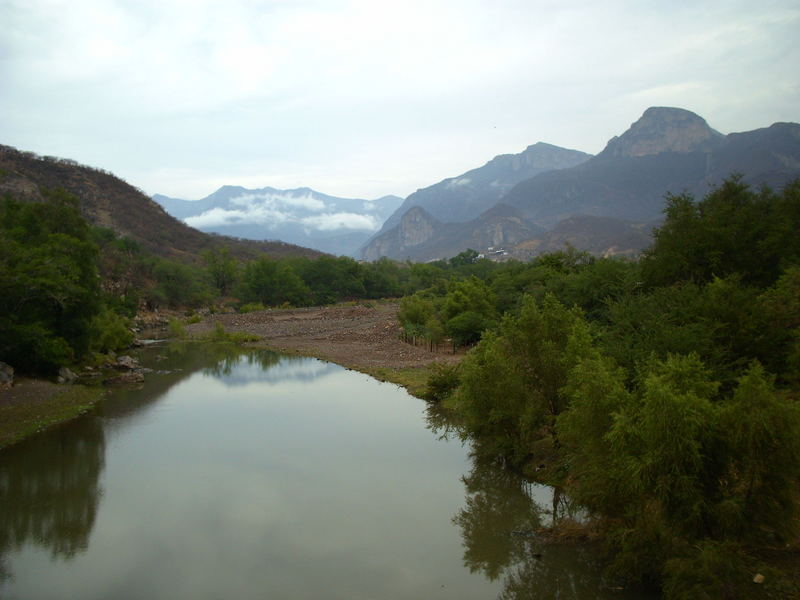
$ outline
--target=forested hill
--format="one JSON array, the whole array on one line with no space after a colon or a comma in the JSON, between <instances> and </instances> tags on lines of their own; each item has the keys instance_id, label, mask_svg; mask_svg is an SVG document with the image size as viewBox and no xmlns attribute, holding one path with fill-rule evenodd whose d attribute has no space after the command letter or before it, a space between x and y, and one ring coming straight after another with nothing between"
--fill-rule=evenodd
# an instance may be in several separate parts
<instances>
[{"instance_id":1,"label":"forested hill","mask_svg":"<svg viewBox=\"0 0 800 600\"><path fill-rule=\"evenodd\" d=\"M156 255L186 262L198 262L203 251L227 246L235 257L250 258L263 254L276 258L303 256L311 258L321 256L321 252L278 241L255 241L230 238L203 233L188 226L169 215L155 202L138 189L108 172L83 165L71 160L47 156L43 157L7 146L0 146L0 194L11 193L17 198L42 201L42 191L61 188L79 197L81 211L91 224L113 230L119 235L131 238Z\"/></svg>"}]
</instances>

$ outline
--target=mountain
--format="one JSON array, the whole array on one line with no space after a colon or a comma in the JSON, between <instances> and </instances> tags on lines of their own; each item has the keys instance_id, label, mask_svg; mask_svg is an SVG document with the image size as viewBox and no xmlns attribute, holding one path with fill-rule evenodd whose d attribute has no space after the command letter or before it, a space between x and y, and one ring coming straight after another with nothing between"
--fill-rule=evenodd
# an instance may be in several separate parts
<instances>
[{"instance_id":1,"label":"mountain","mask_svg":"<svg viewBox=\"0 0 800 600\"><path fill-rule=\"evenodd\" d=\"M398 225L374 238L365 250L363 256L365 260L376 260L382 256L417 261L427 261L454 256L468 248L509 247L542 233L543 229L521 218L517 210L505 205L497 204L476 219L467 222L451 223L442 223L421 206L414 206L403 215Z\"/></svg>"},{"instance_id":2,"label":"mountain","mask_svg":"<svg viewBox=\"0 0 800 600\"><path fill-rule=\"evenodd\" d=\"M547 143L540 142L530 146L520 153L499 155L480 167L419 190L409 195L399 208L384 222L383 227L361 248L362 256L375 256L385 241L373 243L377 238L400 224L403 215L414 206L423 207L428 214L442 222L465 222L476 218L496 204L515 184L543 172L575 166L589 159L591 155L578 151L561 148Z\"/></svg>"},{"instance_id":3,"label":"mountain","mask_svg":"<svg viewBox=\"0 0 800 600\"><path fill-rule=\"evenodd\" d=\"M31 152L24 152L8 146L0 146L0 194L10 193L19 198L33 201L42 200L41 190L61 188L79 197L81 211L91 224L113 230L118 234L132 238L155 255L191 262L198 261L203 250L227 246L236 257L247 258L263 253L273 257L298 256L317 257L321 252L281 242L255 242L210 235L189 227L166 213L162 207L136 188L110 173L79 164L73 160L50 157L40 157Z\"/></svg>"},{"instance_id":4,"label":"mountain","mask_svg":"<svg viewBox=\"0 0 800 600\"><path fill-rule=\"evenodd\" d=\"M509 256L521 260L527 260L537 255L562 250L569 246L592 253L597 256L636 256L652 243L651 232L655 224L643 224L606 217L600 217L585 215L577 215L561 221L552 229L508 249Z\"/></svg>"},{"instance_id":5,"label":"mountain","mask_svg":"<svg viewBox=\"0 0 800 600\"><path fill-rule=\"evenodd\" d=\"M173 198L157 194L153 197L169 214L200 230L255 240L277 239L334 254L354 255L356 251L400 205L402 199L395 196L387 196L374 200L354 199L329 196L307 188L284 190L268 187L257 189L249 189L238 186L224 186L205 198L193 201Z\"/></svg>"},{"instance_id":6,"label":"mountain","mask_svg":"<svg viewBox=\"0 0 800 600\"><path fill-rule=\"evenodd\" d=\"M393 215L387 219L381 231L385 231L397 225L405 212L413 206L420 206L442 222L462 222L474 219L497 203L503 195L519 182L546 171L571 167L586 161L591 155L578 151L566 149L540 142L530 146L518 154L506 154L497 156L483 166L417 191L409 195Z\"/></svg>"},{"instance_id":7,"label":"mountain","mask_svg":"<svg viewBox=\"0 0 800 600\"><path fill-rule=\"evenodd\" d=\"M651 107L622 134L611 139L602 152L573 166L541 172L517 183L495 205L501 213L514 211L514 234L509 220L493 224L497 228L508 228L509 234L504 242L481 245L480 241L488 239L474 236L471 231L490 231L492 210L485 211L465 228L454 227L428 206L411 221L395 214L363 249L363 256L370 260L383 256L421 260L452 256L469 246L481 252L488 246L503 245L510 255L522 258L563 248L566 243L599 254L635 254L649 244L651 225L661 219L666 194L687 192L699 198L734 173L740 173L745 181L755 186L766 184L777 189L800 176L800 124L780 123L754 131L724 135L712 129L702 117L681 108ZM447 206L470 205L468 186L453 185L465 175L416 192L430 204L436 204L434 190L448 190ZM518 238L526 229L533 233L524 241ZM481 172L501 157L470 173ZM423 223L425 234L414 228ZM398 211L409 205L413 193Z\"/></svg>"},{"instance_id":8,"label":"mountain","mask_svg":"<svg viewBox=\"0 0 800 600\"><path fill-rule=\"evenodd\" d=\"M767 128L724 136L709 127L705 120L690 111L674 108L652 107L621 136L612 138L600 154L576 167L541 174L518 184L503 198L503 202L515 207L527 218L547 228L575 214L584 214L643 222L658 219L661 215L666 194L688 192L699 198L734 172L741 173L745 182L758 186L764 184L779 188L800 175L800 125L793 123L777 123Z\"/></svg>"}]
</instances>

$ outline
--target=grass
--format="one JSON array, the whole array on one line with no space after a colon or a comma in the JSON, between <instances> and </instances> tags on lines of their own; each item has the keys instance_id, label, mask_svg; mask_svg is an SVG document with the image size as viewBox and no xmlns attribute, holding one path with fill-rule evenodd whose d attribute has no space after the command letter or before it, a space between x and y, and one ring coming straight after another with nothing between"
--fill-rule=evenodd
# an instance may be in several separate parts
<instances>
[{"instance_id":1,"label":"grass","mask_svg":"<svg viewBox=\"0 0 800 600\"><path fill-rule=\"evenodd\" d=\"M246 332L230 332L226 331L221 323L216 323L214 329L203 336L200 339L204 341L219 342L230 342L237 343L256 342L262 339L258 335Z\"/></svg>"},{"instance_id":2,"label":"grass","mask_svg":"<svg viewBox=\"0 0 800 600\"><path fill-rule=\"evenodd\" d=\"M90 410L101 398L105 393L104 389L77 385L60 385L25 380L20 384L33 390L29 398L27 393L24 397L0 403L0 448L12 445L34 434L76 417Z\"/></svg>"},{"instance_id":3,"label":"grass","mask_svg":"<svg viewBox=\"0 0 800 600\"><path fill-rule=\"evenodd\" d=\"M427 385L428 379L432 372L432 367L429 365L419 367L393 368L386 367L364 368L357 369L381 381L387 381L401 386L407 389L410 394L420 398L424 398L427 391Z\"/></svg>"}]
</instances>

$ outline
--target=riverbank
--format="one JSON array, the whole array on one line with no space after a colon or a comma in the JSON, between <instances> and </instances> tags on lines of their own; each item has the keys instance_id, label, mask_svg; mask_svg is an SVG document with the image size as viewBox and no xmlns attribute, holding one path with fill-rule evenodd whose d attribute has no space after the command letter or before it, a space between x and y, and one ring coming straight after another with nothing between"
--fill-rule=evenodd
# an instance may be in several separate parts
<instances>
[{"instance_id":1,"label":"riverbank","mask_svg":"<svg viewBox=\"0 0 800 600\"><path fill-rule=\"evenodd\" d=\"M379 302L363 304L293 309L273 309L241 314L224 314L212 315L200 322L185 326L190 337L200 337L210 334L219 323L227 332L243 332L258 336L261 340L258 344L283 352L311 356L339 364L347 368L363 372L383 381L389 381L407 388L410 393L419 396L423 393L431 365L435 363L455 364L462 358L463 353L455 354L445 345L433 350L426 346L413 346L400 340L401 331L397 318L398 302Z\"/></svg>"},{"instance_id":2,"label":"riverbank","mask_svg":"<svg viewBox=\"0 0 800 600\"><path fill-rule=\"evenodd\" d=\"M398 303L376 303L295 309L272 309L243 314L228 314L210 315L203 321L186 325L187 334L193 338L207 337L220 325L228 332L241 332L259 337L255 344L286 353L311 356L339 364L343 366L404 387L413 395L420 397L424 394L428 377L434 363L456 364L464 354L453 354L450 348L443 346L437 349L407 344L400 339L401 330L397 320ZM35 433L77 417L92 408L104 394L104 388L57 384L44 380L23 378L16 381L14 386L0 391L0 449L13 444Z\"/></svg>"},{"instance_id":3,"label":"riverbank","mask_svg":"<svg viewBox=\"0 0 800 600\"><path fill-rule=\"evenodd\" d=\"M71 384L56 384L45 380L22 378L18 378L11 388L0 390L0 449L16 443L31 435L70 420L88 411L101 399L105 392L102 388Z\"/></svg>"}]
</instances>

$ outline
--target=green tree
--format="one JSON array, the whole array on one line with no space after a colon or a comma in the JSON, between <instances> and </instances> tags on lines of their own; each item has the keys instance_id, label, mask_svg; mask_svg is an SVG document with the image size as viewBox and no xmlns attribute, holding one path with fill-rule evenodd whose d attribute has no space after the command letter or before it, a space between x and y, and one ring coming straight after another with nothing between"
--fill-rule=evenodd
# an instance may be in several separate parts
<instances>
[{"instance_id":1,"label":"green tree","mask_svg":"<svg viewBox=\"0 0 800 600\"><path fill-rule=\"evenodd\" d=\"M655 242L645 253L642 263L644 279L651 286L664 286L680 281L708 282L715 278L738 273L745 284L769 285L777 279L783 266L797 263L800 258L800 244L795 233L800 226L800 181L789 184L779 196L766 187L755 192L736 175L725 182L696 204L690 195L668 196L664 224L654 232Z\"/></svg>"},{"instance_id":2,"label":"green tree","mask_svg":"<svg viewBox=\"0 0 800 600\"><path fill-rule=\"evenodd\" d=\"M11 364L22 372L52 372L60 366L82 356L88 351L92 334L91 322L100 309L100 301L96 246L90 242L90 227L79 213L77 199L62 190L45 192L45 201L40 203L20 202L6 195L0 204L0 328L0 359Z\"/></svg>"},{"instance_id":3,"label":"green tree","mask_svg":"<svg viewBox=\"0 0 800 600\"><path fill-rule=\"evenodd\" d=\"M238 275L238 265L236 261L230 254L230 250L227 247L208 250L203 253L203 258L206 264L211 283L221 296L226 296L230 294L236 283Z\"/></svg>"},{"instance_id":4,"label":"green tree","mask_svg":"<svg viewBox=\"0 0 800 600\"><path fill-rule=\"evenodd\" d=\"M448 290L441 304L440 317L445 327L446 333L452 337L456 345L466 345L474 343L480 339L482 332L496 323L497 319L494 296L490 288L481 280L472 276L466 279L452 281L448 286Z\"/></svg>"},{"instance_id":5,"label":"green tree","mask_svg":"<svg viewBox=\"0 0 800 600\"><path fill-rule=\"evenodd\" d=\"M241 279L239 294L244 302L259 302L265 305L276 306L286 302L298 306L307 305L311 298L311 291L288 263L283 261L277 261L263 257L250 262L246 265Z\"/></svg>"},{"instance_id":6,"label":"green tree","mask_svg":"<svg viewBox=\"0 0 800 600\"><path fill-rule=\"evenodd\" d=\"M547 296L541 304L529 297L525 298L519 316L505 316L497 332L487 331L480 342L463 360L460 371L460 385L448 402L463 421L467 433L482 439L482 444L492 452L503 454L520 463L535 455L552 452L557 445L554 427L556 418L566 407L569 398L561 392L567 382L567 374L582 357L591 352L591 342L579 309L567 309L552 296Z\"/></svg>"}]
</instances>

